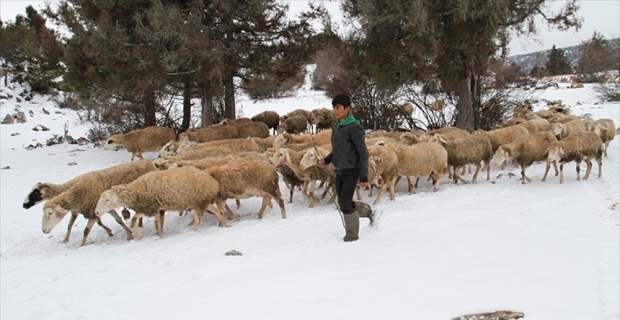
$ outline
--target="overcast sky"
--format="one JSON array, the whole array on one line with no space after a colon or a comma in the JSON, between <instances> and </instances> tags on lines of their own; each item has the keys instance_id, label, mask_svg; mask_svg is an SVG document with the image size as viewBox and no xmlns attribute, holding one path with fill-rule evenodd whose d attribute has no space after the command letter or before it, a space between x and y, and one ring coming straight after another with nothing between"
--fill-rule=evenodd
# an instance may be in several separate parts
<instances>
[{"instance_id":1,"label":"overcast sky","mask_svg":"<svg viewBox=\"0 0 620 320\"><path fill-rule=\"evenodd\" d=\"M580 0L579 16L584 19L582 28L579 32L571 31L564 32L549 30L544 26L539 27L538 41L530 39L514 39L510 44L510 55L514 55L550 49L555 44L558 48L576 45L591 38L595 30L599 32L608 39L620 37L620 0ZM25 14L25 7L30 5L40 9L46 2L42 0L0 0L0 17L3 21L12 20L18 14ZM333 21L342 24L342 16L339 12L339 1L330 1L325 4L331 14ZM306 0L282 0L289 3L292 11L301 10L305 7ZM566 2L562 0L554 0L552 6L559 9Z\"/></svg>"}]
</instances>

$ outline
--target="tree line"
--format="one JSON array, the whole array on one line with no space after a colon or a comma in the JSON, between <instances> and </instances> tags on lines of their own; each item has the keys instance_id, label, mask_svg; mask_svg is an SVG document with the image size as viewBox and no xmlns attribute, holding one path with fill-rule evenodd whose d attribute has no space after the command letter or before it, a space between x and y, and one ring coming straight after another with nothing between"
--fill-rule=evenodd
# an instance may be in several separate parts
<instances>
[{"instance_id":1,"label":"tree line","mask_svg":"<svg viewBox=\"0 0 620 320\"><path fill-rule=\"evenodd\" d=\"M190 128L192 101L200 101L202 127L236 116L235 95L241 89L255 98L270 98L302 81L306 65L313 62L318 66L312 75L313 86L329 95L344 93L351 95L363 112L361 122L368 127L394 106L398 100L408 100L422 108L427 102L427 96L452 98L457 109L454 117L444 121L469 131L489 126L484 114L489 107L485 104L486 77L505 60L511 35L530 36L537 34L535 19L542 18L549 26L564 30L581 28L577 0L569 0L559 12L549 11L550 0L455 0L433 1L369 0L341 0L345 22L351 26L345 34L337 34L323 6L310 4L307 10L289 19L287 3L275 0L62 0L54 6L37 11L31 7L8 23L0 21L0 56L4 61L4 67L19 81L27 81L37 93L53 89L69 92L101 107L98 119L125 123L126 130L158 124L184 129ZM612 63L598 57L608 57L605 40L597 33L585 44L578 71L606 69ZM566 67L555 47L550 50L548 61L541 74L560 72ZM183 114L181 119L170 117L162 101L182 96ZM411 127L416 127L415 119L409 119ZM323 26L319 31L312 25L317 23ZM414 87L423 87L421 94Z\"/></svg>"}]
</instances>

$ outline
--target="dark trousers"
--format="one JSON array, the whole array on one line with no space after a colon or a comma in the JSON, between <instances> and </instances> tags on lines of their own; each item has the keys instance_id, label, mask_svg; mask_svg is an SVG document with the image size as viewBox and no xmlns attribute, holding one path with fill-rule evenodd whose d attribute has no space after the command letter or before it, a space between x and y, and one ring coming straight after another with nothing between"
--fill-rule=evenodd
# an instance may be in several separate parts
<instances>
[{"instance_id":1,"label":"dark trousers","mask_svg":"<svg viewBox=\"0 0 620 320\"><path fill-rule=\"evenodd\" d=\"M355 205L353 201L353 198L358 181L359 177L359 170L343 170L343 172L337 173L335 180L337 196L337 200L341 211L344 214L349 214L355 211Z\"/></svg>"}]
</instances>

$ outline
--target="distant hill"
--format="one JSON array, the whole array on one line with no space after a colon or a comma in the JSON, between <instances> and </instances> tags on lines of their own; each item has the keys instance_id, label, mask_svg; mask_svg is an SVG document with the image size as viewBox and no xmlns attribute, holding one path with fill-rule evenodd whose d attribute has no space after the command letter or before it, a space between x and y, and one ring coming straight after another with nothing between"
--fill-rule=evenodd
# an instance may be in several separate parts
<instances>
[{"instance_id":1,"label":"distant hill","mask_svg":"<svg viewBox=\"0 0 620 320\"><path fill-rule=\"evenodd\" d=\"M548 50L544 50L531 53L512 56L507 58L507 63L510 64L514 62L522 68L522 70L529 71L535 66L537 62L542 63L545 61ZM575 67L580 57L579 45L561 48L564 52L569 61L573 67ZM620 38L619 38L609 40L612 47L616 50L620 50Z\"/></svg>"}]
</instances>

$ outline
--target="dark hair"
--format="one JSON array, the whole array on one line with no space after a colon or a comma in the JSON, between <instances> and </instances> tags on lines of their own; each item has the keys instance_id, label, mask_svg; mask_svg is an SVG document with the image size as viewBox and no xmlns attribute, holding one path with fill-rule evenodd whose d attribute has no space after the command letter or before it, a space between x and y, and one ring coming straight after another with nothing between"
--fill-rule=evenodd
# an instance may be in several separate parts
<instances>
[{"instance_id":1,"label":"dark hair","mask_svg":"<svg viewBox=\"0 0 620 320\"><path fill-rule=\"evenodd\" d=\"M339 94L335 96L332 101L332 106L335 106L339 104L343 106L344 107L351 107L351 102L350 97L344 94Z\"/></svg>"}]
</instances>

